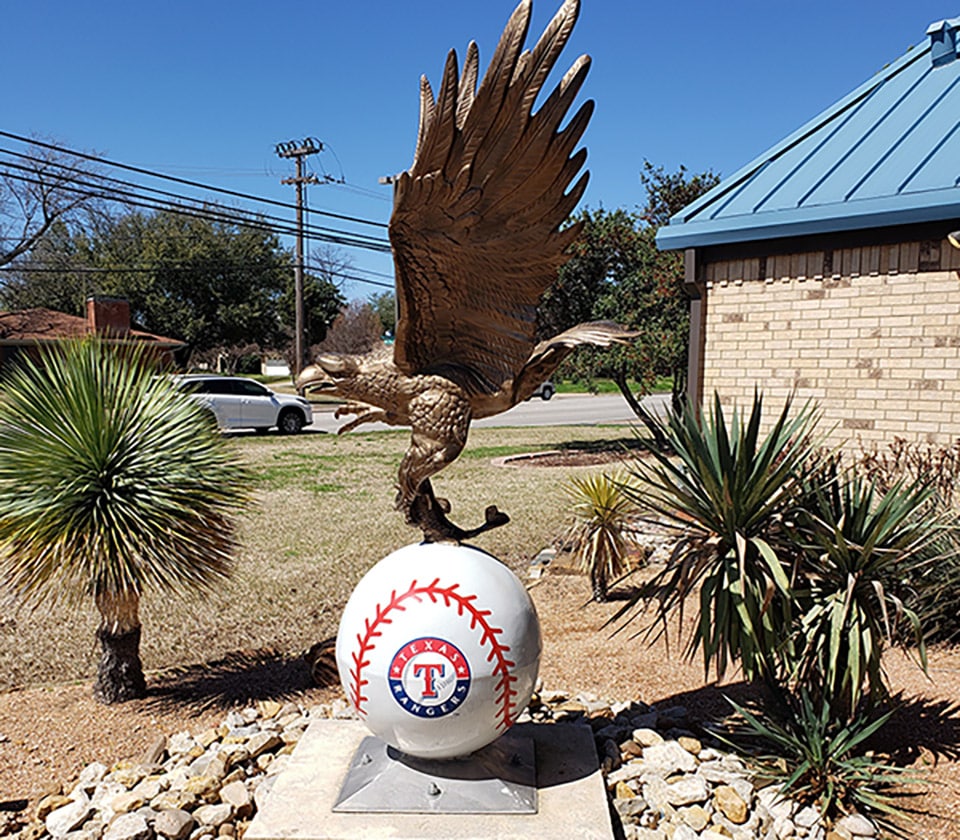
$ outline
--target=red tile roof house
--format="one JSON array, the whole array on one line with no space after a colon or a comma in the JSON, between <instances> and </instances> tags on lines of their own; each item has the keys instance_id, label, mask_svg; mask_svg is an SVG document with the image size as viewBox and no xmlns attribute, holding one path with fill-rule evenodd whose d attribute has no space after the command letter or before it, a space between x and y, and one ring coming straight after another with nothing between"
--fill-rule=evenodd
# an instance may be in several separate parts
<instances>
[{"instance_id":1,"label":"red tile roof house","mask_svg":"<svg viewBox=\"0 0 960 840\"><path fill-rule=\"evenodd\" d=\"M658 233L659 248L685 250L685 282L692 299L688 397L694 406L711 402L716 391L724 404L748 408L755 388L763 390L768 420L791 392L799 404L813 398L824 413L819 427L835 444L884 446L897 437L919 444L952 445L960 436L960 252L949 236L960 228L960 17L931 24L926 39L857 89L678 213Z\"/></svg>"},{"instance_id":2,"label":"red tile roof house","mask_svg":"<svg viewBox=\"0 0 960 840\"><path fill-rule=\"evenodd\" d=\"M173 365L175 352L185 347L185 342L131 329L129 302L120 298L90 297L86 305L86 319L46 308L38 308L0 313L0 369L24 353L35 355L38 347L65 339L97 334L109 340L125 343L144 343L153 348L163 362Z\"/></svg>"}]
</instances>

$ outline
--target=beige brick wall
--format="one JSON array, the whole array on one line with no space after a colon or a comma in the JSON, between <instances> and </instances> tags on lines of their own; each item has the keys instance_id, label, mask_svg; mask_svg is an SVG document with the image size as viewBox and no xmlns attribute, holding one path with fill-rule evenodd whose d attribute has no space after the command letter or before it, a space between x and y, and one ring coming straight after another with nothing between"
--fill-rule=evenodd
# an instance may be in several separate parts
<instances>
[{"instance_id":1,"label":"beige brick wall","mask_svg":"<svg viewBox=\"0 0 960 840\"><path fill-rule=\"evenodd\" d=\"M799 405L811 398L824 414L819 428L836 444L883 446L897 436L914 442L947 445L960 438L960 251L945 243L911 242L890 246L879 246L710 263L704 268L707 289L703 401L710 403L716 390L725 406L749 407L755 387L763 391L767 415L771 417L791 393Z\"/></svg>"}]
</instances>

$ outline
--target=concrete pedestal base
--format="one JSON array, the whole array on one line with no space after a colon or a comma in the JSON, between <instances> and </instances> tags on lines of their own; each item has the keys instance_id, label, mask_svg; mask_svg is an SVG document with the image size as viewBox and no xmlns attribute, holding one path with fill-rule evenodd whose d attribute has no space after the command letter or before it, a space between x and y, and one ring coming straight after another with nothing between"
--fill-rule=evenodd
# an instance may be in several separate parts
<instances>
[{"instance_id":1,"label":"concrete pedestal base","mask_svg":"<svg viewBox=\"0 0 960 840\"><path fill-rule=\"evenodd\" d=\"M332 811L354 754L368 731L360 721L313 721L300 741L287 768L277 778L274 787L245 834L245 840L363 840L375 838L397 838L401 840L528 840L533 837L539 840L609 840L613 836L603 779L597 761L590 728L574 724L519 724L517 733L532 736L535 744L538 812L534 814L483 814L339 813Z\"/></svg>"}]
</instances>

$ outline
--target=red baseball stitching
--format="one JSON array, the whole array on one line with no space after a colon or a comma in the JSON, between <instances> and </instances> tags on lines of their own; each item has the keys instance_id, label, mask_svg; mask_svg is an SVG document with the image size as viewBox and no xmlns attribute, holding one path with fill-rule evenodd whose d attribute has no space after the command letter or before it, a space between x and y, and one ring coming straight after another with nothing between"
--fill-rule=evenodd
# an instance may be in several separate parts
<instances>
[{"instance_id":1,"label":"red baseball stitching","mask_svg":"<svg viewBox=\"0 0 960 840\"><path fill-rule=\"evenodd\" d=\"M350 670L350 700L359 714L364 715L363 703L369 699L362 691L369 681L362 677L362 670L371 663L366 657L375 647L374 639L381 636L380 626L392 623L389 613L396 611L405 611L404 601L413 598L419 604L426 596L433 604L442 599L445 606L456 605L458 616L469 613L471 630L479 626L482 630L480 645L490 645L487 662L495 661L493 675L500 677L495 686L496 701L499 705L497 728L505 729L513 724L512 710L516 706L514 699L518 693L513 686L517 679L508 669L517 663L505 657L510 647L500 643L496 637L503 632L502 628L494 627L486 620L492 611L478 609L473 603L477 595L465 596L456 591L460 584L454 584L446 588L438 587L440 579L436 577L430 585L418 587L415 579L407 591L399 594L394 589L386 606L376 605L373 620L364 619L364 633L357 633L358 651L351 654L353 666Z\"/></svg>"}]
</instances>

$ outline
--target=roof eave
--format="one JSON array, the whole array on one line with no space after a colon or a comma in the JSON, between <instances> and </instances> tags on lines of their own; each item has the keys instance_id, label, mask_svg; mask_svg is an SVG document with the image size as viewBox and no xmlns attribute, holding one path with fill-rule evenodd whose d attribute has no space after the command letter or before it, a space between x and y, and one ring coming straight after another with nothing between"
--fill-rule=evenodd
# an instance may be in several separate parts
<instances>
[{"instance_id":1,"label":"roof eave","mask_svg":"<svg viewBox=\"0 0 960 840\"><path fill-rule=\"evenodd\" d=\"M664 226L657 232L656 243L661 250L674 250L709 246L756 240L789 238L837 232L942 221L946 222L960 218L960 189L951 189L938 196L925 192L906 200L901 196L864 200L852 213L849 205L844 206L842 215L825 215L822 207L801 208L794 210L699 222L692 221Z\"/></svg>"}]
</instances>

